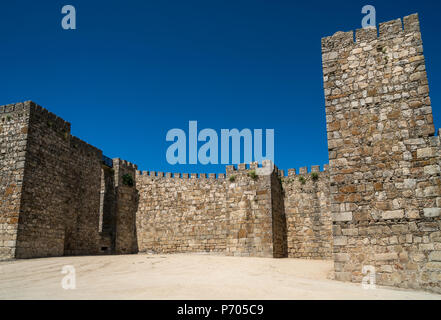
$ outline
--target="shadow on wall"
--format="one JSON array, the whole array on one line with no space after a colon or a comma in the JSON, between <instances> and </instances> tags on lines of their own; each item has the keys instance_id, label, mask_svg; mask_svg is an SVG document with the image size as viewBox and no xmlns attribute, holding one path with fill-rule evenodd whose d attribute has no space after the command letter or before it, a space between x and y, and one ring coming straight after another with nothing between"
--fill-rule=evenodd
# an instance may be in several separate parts
<instances>
[{"instance_id":1,"label":"shadow on wall","mask_svg":"<svg viewBox=\"0 0 441 320\"><path fill-rule=\"evenodd\" d=\"M114 252L117 254L130 254L138 252L136 222L136 214L138 210L139 200L139 194L136 185L136 178L135 180L137 166L126 161L118 159L113 159L115 175L116 211L115 242L115 248Z\"/></svg>"},{"instance_id":2,"label":"shadow on wall","mask_svg":"<svg viewBox=\"0 0 441 320\"><path fill-rule=\"evenodd\" d=\"M100 254L127 254L138 253L138 249L136 223L136 213L138 209L139 201L139 194L136 186L135 171L135 166L125 161L114 159L113 162L103 164L102 169L100 207L100 220L99 225L100 237Z\"/></svg>"},{"instance_id":3,"label":"shadow on wall","mask_svg":"<svg viewBox=\"0 0 441 320\"><path fill-rule=\"evenodd\" d=\"M272 179L271 197L272 207L272 211L273 247L273 258L287 258L288 256L287 230L287 226L284 202L284 193L281 179L277 174L272 174L271 181Z\"/></svg>"}]
</instances>

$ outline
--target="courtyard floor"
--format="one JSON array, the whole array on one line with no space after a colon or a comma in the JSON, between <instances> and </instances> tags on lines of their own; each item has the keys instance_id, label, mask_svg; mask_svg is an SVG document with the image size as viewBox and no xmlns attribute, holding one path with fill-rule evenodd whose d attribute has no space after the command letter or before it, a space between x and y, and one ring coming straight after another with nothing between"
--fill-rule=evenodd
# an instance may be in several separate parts
<instances>
[{"instance_id":1,"label":"courtyard floor","mask_svg":"<svg viewBox=\"0 0 441 320\"><path fill-rule=\"evenodd\" d=\"M141 254L137 255L65 257L0 262L0 299L179 299L264 299L281 299L285 300L304 299L434 299L441 300L441 295L416 291L381 288L366 290L358 284L344 283L331 280L332 262L290 259L245 258L194 254L154 255ZM73 274L62 274L63 267L68 265L75 267L76 289L68 290L62 288L62 278ZM73 284L65 279L64 283Z\"/></svg>"}]
</instances>

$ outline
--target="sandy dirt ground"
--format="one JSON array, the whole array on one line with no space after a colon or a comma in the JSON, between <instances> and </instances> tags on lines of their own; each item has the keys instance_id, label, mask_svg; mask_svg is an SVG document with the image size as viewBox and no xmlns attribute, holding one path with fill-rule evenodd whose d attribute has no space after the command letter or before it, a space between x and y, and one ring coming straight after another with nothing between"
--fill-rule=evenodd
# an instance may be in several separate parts
<instances>
[{"instance_id":1,"label":"sandy dirt ground","mask_svg":"<svg viewBox=\"0 0 441 320\"><path fill-rule=\"evenodd\" d=\"M331 280L332 262L288 259L243 258L196 254L176 254L174 255L140 255L65 257L0 262L0 299L178 299L246 299L281 299L285 300L304 299L434 299L441 300L441 296L424 292L386 288L381 288L366 290L359 284L344 283ZM62 279L67 275L60 272L65 265L74 266L76 275L76 289L68 290L62 289Z\"/></svg>"}]
</instances>

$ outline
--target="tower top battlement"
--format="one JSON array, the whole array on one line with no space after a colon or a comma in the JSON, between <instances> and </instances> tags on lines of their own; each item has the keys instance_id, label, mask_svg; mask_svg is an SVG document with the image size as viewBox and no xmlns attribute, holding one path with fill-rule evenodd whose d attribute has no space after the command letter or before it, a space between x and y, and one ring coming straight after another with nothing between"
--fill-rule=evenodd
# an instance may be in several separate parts
<instances>
[{"instance_id":1,"label":"tower top battlement","mask_svg":"<svg viewBox=\"0 0 441 320\"><path fill-rule=\"evenodd\" d=\"M353 31L342 32L340 31L335 33L334 35L322 38L322 51L326 52L345 47L354 45L356 43L361 43L376 40L388 40L396 37L403 36L403 34L420 33L420 26L418 14L413 14L403 18L403 20L399 19L393 20L379 24L379 28L373 27L363 28ZM379 35L377 34L379 29ZM355 33L355 39L353 38Z\"/></svg>"}]
</instances>

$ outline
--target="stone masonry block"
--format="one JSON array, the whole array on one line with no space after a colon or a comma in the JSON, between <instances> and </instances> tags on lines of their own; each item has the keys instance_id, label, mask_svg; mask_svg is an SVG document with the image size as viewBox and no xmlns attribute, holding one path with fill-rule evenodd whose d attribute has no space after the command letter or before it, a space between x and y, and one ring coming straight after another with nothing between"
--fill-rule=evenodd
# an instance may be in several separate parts
<instances>
[{"instance_id":1,"label":"stone masonry block","mask_svg":"<svg viewBox=\"0 0 441 320\"><path fill-rule=\"evenodd\" d=\"M337 222L341 222L352 221L353 217L352 212L340 212L336 213L332 213L333 221Z\"/></svg>"}]
</instances>

